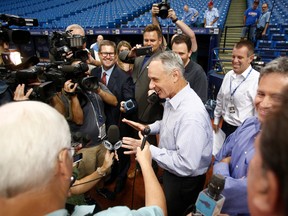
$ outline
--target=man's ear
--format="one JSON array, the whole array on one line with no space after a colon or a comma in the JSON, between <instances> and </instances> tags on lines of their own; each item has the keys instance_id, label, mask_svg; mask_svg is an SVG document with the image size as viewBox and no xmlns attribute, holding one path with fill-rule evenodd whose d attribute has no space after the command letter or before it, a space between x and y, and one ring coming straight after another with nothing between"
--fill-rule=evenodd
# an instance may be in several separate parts
<instances>
[{"instance_id":1,"label":"man's ear","mask_svg":"<svg viewBox=\"0 0 288 216\"><path fill-rule=\"evenodd\" d=\"M249 56L250 63L254 60L255 54L253 54Z\"/></svg>"},{"instance_id":2,"label":"man's ear","mask_svg":"<svg viewBox=\"0 0 288 216\"><path fill-rule=\"evenodd\" d=\"M176 82L177 82L180 76L180 73L182 73L178 70L173 70L172 75L174 84Z\"/></svg>"},{"instance_id":3,"label":"man's ear","mask_svg":"<svg viewBox=\"0 0 288 216\"><path fill-rule=\"evenodd\" d=\"M58 174L62 176L66 177L70 179L71 175L72 165L72 160L68 149L62 149L64 150L60 151L58 158Z\"/></svg>"},{"instance_id":4,"label":"man's ear","mask_svg":"<svg viewBox=\"0 0 288 216\"><path fill-rule=\"evenodd\" d=\"M255 196L253 198L254 206L258 208L263 214L268 215L273 215L273 213L277 212L281 206L280 207L279 200L280 190L277 179L275 175L272 171L266 170L265 173L257 183L256 190Z\"/></svg>"}]
</instances>

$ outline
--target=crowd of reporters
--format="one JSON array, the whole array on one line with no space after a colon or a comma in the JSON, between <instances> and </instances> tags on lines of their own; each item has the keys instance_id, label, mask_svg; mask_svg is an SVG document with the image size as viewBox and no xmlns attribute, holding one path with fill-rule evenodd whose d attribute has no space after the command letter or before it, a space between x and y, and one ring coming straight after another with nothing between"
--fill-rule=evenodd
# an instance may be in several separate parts
<instances>
[{"instance_id":1,"label":"crowd of reporters","mask_svg":"<svg viewBox=\"0 0 288 216\"><path fill-rule=\"evenodd\" d=\"M175 36L171 42L172 51L165 51L167 44L163 43L164 38L158 25L156 16L160 11L159 5L153 5L152 10L152 20L154 24L148 25L143 32L143 47L151 47L148 54L138 55L139 46L132 47L126 44L128 49L121 52L113 41L103 40L97 44L99 60L93 58L94 53L87 49L84 29L77 24L69 25L64 33L55 32L50 39L50 63L44 64L44 68L32 80L27 78L23 84L17 75L22 72L18 69L10 87L6 78L0 81L1 96L0 103L3 118L10 108L19 119L13 120L12 127L21 123L20 119L25 117L20 107L32 116L41 118L44 113L38 112L41 108L62 122L51 121L51 127L63 127L63 131L44 132L43 138L49 140L49 136L56 137L60 132L67 135L56 153L60 168L57 173L66 177L55 181L63 181L63 199L59 201L61 210L66 200L68 190L73 194L85 194L85 198L89 199L88 191L96 186L99 193L111 199L124 188L130 163L130 154L136 154L142 170L145 187L146 205L151 207L138 210L150 215L166 215L168 210L168 216L186 214L190 204L194 204L205 183L206 175L212 161L213 135L212 126L204 105L207 99L203 94L207 94L207 82L205 73L197 63L191 60L193 53L198 51L194 32L185 23L178 19L172 8L167 11L167 15L185 34ZM257 124L263 124L264 131L268 133L271 128L261 120L263 112L271 113L276 110L276 114L269 118L272 121L284 121L276 116L281 114L285 115L284 105L287 99L283 96L288 72L286 56L269 63L262 71L256 91L251 100L260 101L251 104L258 113L259 117L253 117ZM261 208L250 194L259 193L251 185L255 174L250 172L251 180L247 180L248 164L241 179L232 173L226 174L220 169L213 171L224 176L232 186L224 189L223 194L227 196L222 212L231 215L261 215L273 215L276 211L285 214L286 193L282 198L277 192L275 198L280 204L271 205L265 209ZM240 154L245 153L237 150L237 145L242 146L236 142L239 133L244 130L250 119L245 117L226 140L219 154L215 156L215 167L219 167L219 163L231 164L231 169L235 168L232 162L243 155L237 156L236 152ZM248 163L258 160L268 163L268 169L280 183L277 187L286 187L279 178L282 174L273 170L275 165L269 164L269 157L257 151L262 142L270 142L272 138L257 129L251 137L261 136L256 140L256 152L254 157L253 141L246 142L250 149ZM67 158L71 143L70 131L86 137L86 141L81 143L84 147L74 146L84 157L73 169L69 165L71 158ZM30 193L23 192L23 197L13 197L21 193L21 189L8 196L2 192L0 203L4 206L3 212L12 215L16 212L26 210L25 202L12 212L11 206L16 202L23 202ZM233 60L242 56L240 49L246 49L247 59L245 68L241 68L240 74L247 70L248 74L236 89L244 82L251 72L251 64L254 54L248 42L239 42L234 47ZM108 150L104 144L110 125L118 125L120 129L119 139L123 140L123 148ZM272 82L275 74L282 81L272 95L279 99L277 103L269 102L270 107L262 105L269 99L260 100L261 94L268 95L272 87L263 82ZM229 190L243 185L244 194L239 205L230 197ZM147 126L152 129L146 147L141 152L141 133ZM157 178L157 164L164 169L163 192ZM105 182L116 180L116 186L112 195L105 191ZM1 37L0 43L1 53L9 50L9 41ZM55 108L61 116L40 102L27 102L31 97L46 103ZM29 73L35 62L29 60L24 69ZM56 209L39 208L40 215ZM131 210L114 208L114 211L127 212ZM156 192L159 196L158 201L150 195ZM147 186L148 179L152 181L152 189ZM29 133L28 120L24 133ZM236 144L230 148L232 136ZM279 149L285 141L281 139L278 144ZM11 68L5 67L5 73L11 72ZM38 122L40 127L45 127L45 122ZM48 188L54 188L54 178ZM237 63L232 70L237 74ZM221 111L217 118L226 116ZM7 135L16 136L7 129ZM19 101L19 107L11 101ZM62 166L63 159L68 166ZM6 120L0 127L5 128ZM7 141L16 142L3 136ZM71 174L74 179L70 186ZM47 140L42 145L50 145ZM23 135L29 142L30 137ZM179 44L185 44L179 50ZM151 99L152 95L156 95L156 99ZM204 78L201 82L200 73ZM229 115L233 114L230 107ZM27 200L33 201L33 196ZM258 82L258 75L254 80ZM263 181L270 180L263 177ZM274 180L268 183L275 184ZM284 160L288 155L283 155ZM152 167L151 160L155 163ZM283 123L283 129L287 126ZM37 189L35 195L39 195ZM178 105L182 108L177 110ZM59 42L65 40L64 44Z\"/></svg>"}]
</instances>

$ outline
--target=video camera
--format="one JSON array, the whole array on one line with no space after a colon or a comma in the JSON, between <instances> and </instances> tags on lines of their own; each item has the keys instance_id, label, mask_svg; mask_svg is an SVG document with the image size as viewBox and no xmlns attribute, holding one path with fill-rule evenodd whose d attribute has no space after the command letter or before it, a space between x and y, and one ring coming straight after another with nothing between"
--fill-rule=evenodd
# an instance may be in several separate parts
<instances>
[{"instance_id":1,"label":"video camera","mask_svg":"<svg viewBox=\"0 0 288 216\"><path fill-rule=\"evenodd\" d=\"M13 15L5 14L0 14L0 20L2 20L0 27L0 41L17 44L25 44L29 42L30 40L30 32L28 31L16 29L11 29L8 27L12 25L17 26L38 26L38 21L37 19L27 18L21 18L17 16Z\"/></svg>"},{"instance_id":2,"label":"video camera","mask_svg":"<svg viewBox=\"0 0 288 216\"><path fill-rule=\"evenodd\" d=\"M162 0L162 2L155 4L159 9L159 13L156 15L162 19L166 19L168 15L168 11L170 8L170 3L169 5L168 0Z\"/></svg>"},{"instance_id":3,"label":"video camera","mask_svg":"<svg viewBox=\"0 0 288 216\"><path fill-rule=\"evenodd\" d=\"M46 82L40 83L38 77L41 72L41 70L35 66L40 60L35 56L30 57L26 58L22 58L20 53L15 49L11 50L5 50L5 51L1 53L2 60L4 65L0 67L0 79L4 81L10 88L13 92L15 90L18 84L24 83L25 85L33 88L33 92L30 98L36 99L43 100L48 97L47 95L50 91L46 90L51 88L51 82ZM0 14L0 20L2 20L0 27L0 44L2 47L5 42L8 45L17 47L19 45L26 44L30 42L30 32L28 31L16 29L11 29L10 26L38 26L38 20L29 18L22 18L14 15L4 14ZM30 84L37 82L38 86Z\"/></svg>"},{"instance_id":4,"label":"video camera","mask_svg":"<svg viewBox=\"0 0 288 216\"><path fill-rule=\"evenodd\" d=\"M44 80L52 81L54 85L57 92L61 91L66 81L71 79L73 83L78 83L79 88L77 89L76 93L77 93L82 90L91 91L96 90L99 86L99 82L97 77L91 76L87 77L85 73L89 69L87 64L82 62L79 63L74 65L69 65L65 64L62 62L56 62L52 63L45 63L41 65L42 69L41 70L45 72L41 75ZM39 67L39 63L38 66L36 67Z\"/></svg>"},{"instance_id":5,"label":"video camera","mask_svg":"<svg viewBox=\"0 0 288 216\"><path fill-rule=\"evenodd\" d=\"M72 61L74 59L79 59L84 62L88 59L88 52L82 48L84 43L86 42L86 37L79 35L72 34L71 31L62 32L56 31L55 32L54 31L49 39L49 51L52 55L56 61L67 61L66 56L70 54L68 53L73 53L73 56L71 57Z\"/></svg>"}]
</instances>

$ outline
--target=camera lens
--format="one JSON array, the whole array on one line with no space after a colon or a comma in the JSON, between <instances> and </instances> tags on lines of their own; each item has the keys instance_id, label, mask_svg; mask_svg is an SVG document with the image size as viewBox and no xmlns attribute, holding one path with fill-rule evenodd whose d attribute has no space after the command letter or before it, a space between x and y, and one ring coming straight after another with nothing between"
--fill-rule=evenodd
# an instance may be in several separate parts
<instances>
[{"instance_id":1,"label":"camera lens","mask_svg":"<svg viewBox=\"0 0 288 216\"><path fill-rule=\"evenodd\" d=\"M127 101L126 103L126 107L129 109L133 108L133 104L134 105L132 101Z\"/></svg>"}]
</instances>

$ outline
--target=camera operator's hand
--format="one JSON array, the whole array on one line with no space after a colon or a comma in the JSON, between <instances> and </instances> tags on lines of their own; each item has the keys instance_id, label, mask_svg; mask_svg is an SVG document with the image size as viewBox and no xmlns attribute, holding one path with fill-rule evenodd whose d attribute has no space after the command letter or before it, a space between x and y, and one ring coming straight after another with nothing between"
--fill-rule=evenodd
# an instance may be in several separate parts
<instances>
[{"instance_id":1,"label":"camera operator's hand","mask_svg":"<svg viewBox=\"0 0 288 216\"><path fill-rule=\"evenodd\" d=\"M16 89L14 93L14 101L19 101L28 100L29 98L29 97L33 91L33 88L30 88L26 93L26 94L24 93L25 89L25 84L19 84Z\"/></svg>"},{"instance_id":2,"label":"camera operator's hand","mask_svg":"<svg viewBox=\"0 0 288 216\"><path fill-rule=\"evenodd\" d=\"M152 7L151 12L153 17L154 15L156 18L157 14L159 14L159 8L157 4L153 4Z\"/></svg>"},{"instance_id":3,"label":"camera operator's hand","mask_svg":"<svg viewBox=\"0 0 288 216\"><path fill-rule=\"evenodd\" d=\"M73 83L71 79L69 80L67 80L64 84L64 91L69 94L70 93L74 93L78 85L77 83Z\"/></svg>"},{"instance_id":4,"label":"camera operator's hand","mask_svg":"<svg viewBox=\"0 0 288 216\"><path fill-rule=\"evenodd\" d=\"M137 57L136 53L136 49L142 46L138 44L136 44L136 46L131 49L127 57L130 58L136 58Z\"/></svg>"},{"instance_id":5,"label":"camera operator's hand","mask_svg":"<svg viewBox=\"0 0 288 216\"><path fill-rule=\"evenodd\" d=\"M125 101L121 101L120 104L120 111L124 113L126 113L126 109L124 107Z\"/></svg>"},{"instance_id":6,"label":"camera operator's hand","mask_svg":"<svg viewBox=\"0 0 288 216\"><path fill-rule=\"evenodd\" d=\"M168 16L166 17L171 19L171 21L176 20L177 20L177 16L175 12L171 7L168 11Z\"/></svg>"},{"instance_id":7,"label":"camera operator's hand","mask_svg":"<svg viewBox=\"0 0 288 216\"><path fill-rule=\"evenodd\" d=\"M90 52L87 52L88 58L86 61L87 64L91 64L97 66L101 66L101 62L93 58ZM90 70L89 71L90 73Z\"/></svg>"}]
</instances>

